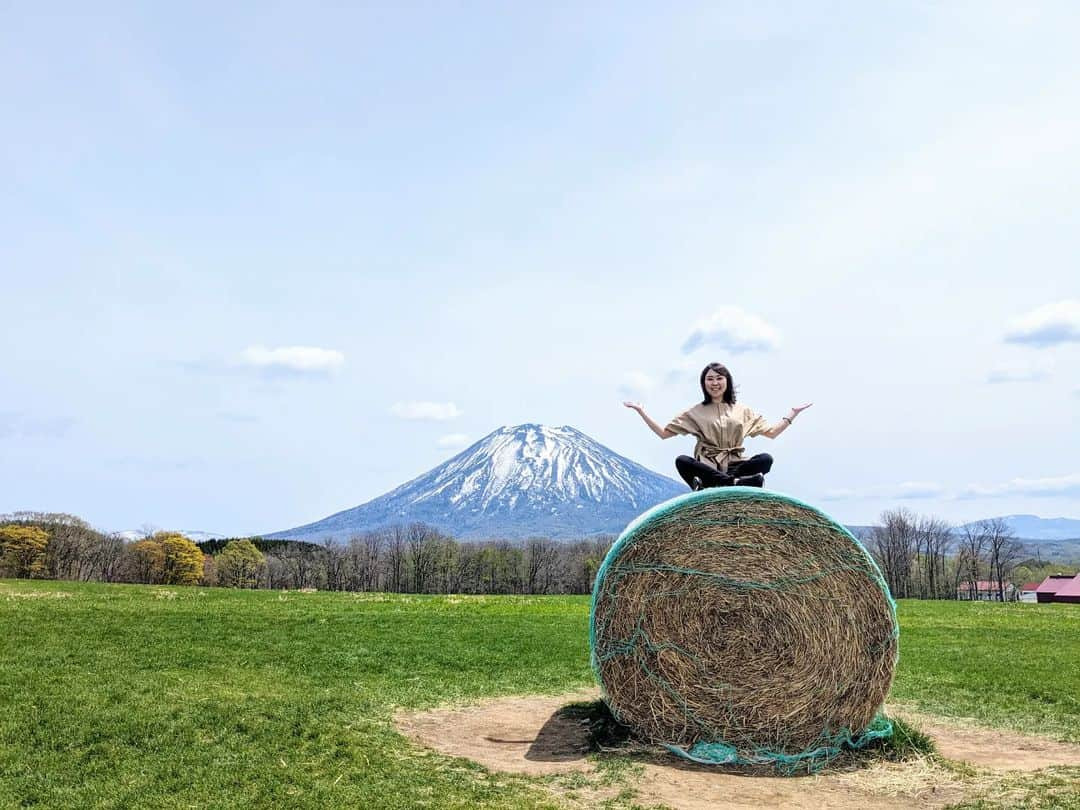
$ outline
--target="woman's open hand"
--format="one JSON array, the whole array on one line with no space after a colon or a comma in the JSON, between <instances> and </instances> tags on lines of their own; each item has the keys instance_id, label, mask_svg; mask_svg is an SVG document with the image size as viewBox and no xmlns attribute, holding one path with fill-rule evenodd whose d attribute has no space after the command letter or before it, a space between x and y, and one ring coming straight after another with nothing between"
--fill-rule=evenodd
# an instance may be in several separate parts
<instances>
[{"instance_id":1,"label":"woman's open hand","mask_svg":"<svg viewBox=\"0 0 1080 810\"><path fill-rule=\"evenodd\" d=\"M636 411L640 414L643 410L643 406L640 402L624 401L623 403L625 407L632 409Z\"/></svg>"},{"instance_id":2,"label":"woman's open hand","mask_svg":"<svg viewBox=\"0 0 1080 810\"><path fill-rule=\"evenodd\" d=\"M813 403L807 403L800 406L796 406L792 408L793 417L812 406Z\"/></svg>"}]
</instances>

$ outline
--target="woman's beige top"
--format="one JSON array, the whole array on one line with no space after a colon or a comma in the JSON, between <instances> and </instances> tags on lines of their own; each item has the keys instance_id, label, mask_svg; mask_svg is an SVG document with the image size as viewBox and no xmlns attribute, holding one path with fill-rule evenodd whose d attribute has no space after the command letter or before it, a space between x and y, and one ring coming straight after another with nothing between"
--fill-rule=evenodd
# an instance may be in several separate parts
<instances>
[{"instance_id":1,"label":"woman's beige top","mask_svg":"<svg viewBox=\"0 0 1080 810\"><path fill-rule=\"evenodd\" d=\"M666 430L679 434L696 436L697 440L694 451L694 458L725 473L730 462L743 460L744 449L743 444L744 438L757 436L768 430L770 426L765 419L743 404L728 404L723 402L706 404L699 403L673 418L666 426Z\"/></svg>"}]
</instances>

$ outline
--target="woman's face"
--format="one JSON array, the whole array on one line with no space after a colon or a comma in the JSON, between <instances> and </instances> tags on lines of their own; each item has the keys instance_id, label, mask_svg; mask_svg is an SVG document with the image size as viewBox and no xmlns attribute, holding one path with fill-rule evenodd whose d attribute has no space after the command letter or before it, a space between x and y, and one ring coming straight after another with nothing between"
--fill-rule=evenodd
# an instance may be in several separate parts
<instances>
[{"instance_id":1,"label":"woman's face","mask_svg":"<svg viewBox=\"0 0 1080 810\"><path fill-rule=\"evenodd\" d=\"M727 376L711 370L706 373L704 379L705 389L714 401L718 401L722 399L727 387Z\"/></svg>"}]
</instances>

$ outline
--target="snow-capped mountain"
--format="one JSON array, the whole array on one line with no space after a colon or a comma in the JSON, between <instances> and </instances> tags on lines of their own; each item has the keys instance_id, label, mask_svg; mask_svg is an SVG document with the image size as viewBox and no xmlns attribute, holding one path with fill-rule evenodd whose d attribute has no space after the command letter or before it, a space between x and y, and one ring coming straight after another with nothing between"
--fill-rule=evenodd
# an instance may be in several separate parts
<instances>
[{"instance_id":1,"label":"snow-capped mountain","mask_svg":"<svg viewBox=\"0 0 1080 810\"><path fill-rule=\"evenodd\" d=\"M316 540L331 536L343 539L353 532L416 521L427 523L460 539L543 536L566 539L621 531L631 519L654 505L686 491L685 486L617 454L574 428L528 424L498 429L443 464L373 500L311 524L271 534L266 538Z\"/></svg>"},{"instance_id":2,"label":"snow-capped mountain","mask_svg":"<svg viewBox=\"0 0 1080 810\"><path fill-rule=\"evenodd\" d=\"M196 543L218 539L225 539L225 535L210 532L200 531L183 531L177 530L181 534ZM131 542L141 540L148 536L146 530L125 530L115 533L120 537L126 541Z\"/></svg>"}]
</instances>

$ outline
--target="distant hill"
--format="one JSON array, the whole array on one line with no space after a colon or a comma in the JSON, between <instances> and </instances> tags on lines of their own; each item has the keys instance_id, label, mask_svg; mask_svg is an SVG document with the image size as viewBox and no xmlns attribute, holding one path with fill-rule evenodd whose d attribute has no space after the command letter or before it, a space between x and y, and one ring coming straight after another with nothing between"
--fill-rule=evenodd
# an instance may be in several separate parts
<instances>
[{"instance_id":1,"label":"distant hill","mask_svg":"<svg viewBox=\"0 0 1080 810\"><path fill-rule=\"evenodd\" d=\"M442 465L380 497L311 524L262 536L268 541L301 540L317 543L328 537L342 538L355 532L415 521L426 522L460 539L547 537L569 539L600 534L618 534L632 519L651 506L687 491L683 484L653 472L617 454L573 428L528 424L498 429ZM1080 520L1069 518L1045 518L1024 514L1000 516L1032 555L1045 560L1080 561ZM210 554L217 551L233 538L205 531L182 532ZM847 525L850 532L864 542L869 538L873 525ZM142 539L144 531L120 532L126 540ZM958 532L978 520L955 527ZM264 551L277 546L268 542Z\"/></svg>"},{"instance_id":2,"label":"distant hill","mask_svg":"<svg viewBox=\"0 0 1080 810\"><path fill-rule=\"evenodd\" d=\"M1029 514L1001 516L1013 533L1024 545L1028 552L1043 560L1080 561L1080 520L1068 518L1042 518ZM959 526L960 531L966 526L973 525L978 521Z\"/></svg>"},{"instance_id":3,"label":"distant hill","mask_svg":"<svg viewBox=\"0 0 1080 810\"><path fill-rule=\"evenodd\" d=\"M1062 517L1058 518L1041 518L1035 515L1024 514L1020 515L1010 515L1001 517L1017 537L1033 541L1056 540L1080 540L1080 520Z\"/></svg>"},{"instance_id":4,"label":"distant hill","mask_svg":"<svg viewBox=\"0 0 1080 810\"><path fill-rule=\"evenodd\" d=\"M1080 561L1080 521L1066 518L1043 519L1033 515L1013 515L1002 517L1017 538L1033 556L1043 560ZM874 527L863 525L847 525L854 536L865 542L869 538ZM954 532L959 533L966 527L974 527L979 521L974 521L955 527Z\"/></svg>"},{"instance_id":5,"label":"distant hill","mask_svg":"<svg viewBox=\"0 0 1080 810\"><path fill-rule=\"evenodd\" d=\"M526 424L499 428L445 463L375 499L307 525L262 536L268 539L298 539L316 542L330 535L343 539L351 533L414 521L427 523L460 539L546 537L565 540L621 531L633 519L648 508L688 490L685 485L658 474L610 450L575 428Z\"/></svg>"},{"instance_id":6,"label":"distant hill","mask_svg":"<svg viewBox=\"0 0 1080 810\"><path fill-rule=\"evenodd\" d=\"M1042 540L1027 538L1018 538L1024 545L1027 552L1042 560L1080 563L1080 538L1057 540Z\"/></svg>"}]
</instances>

